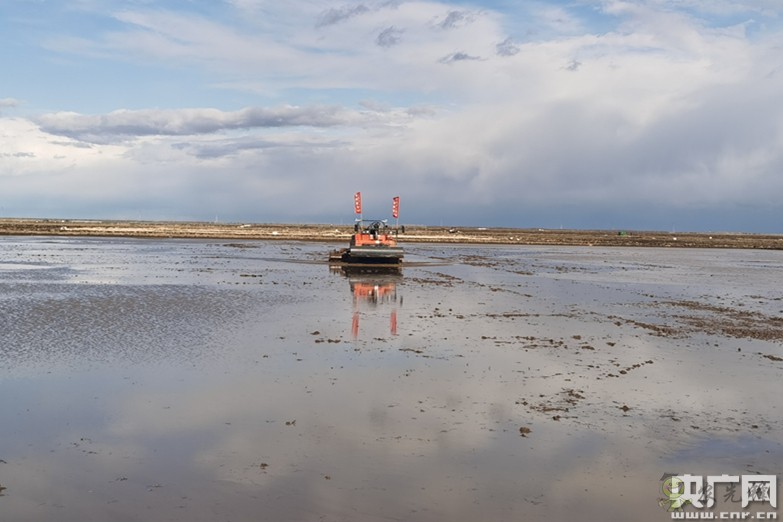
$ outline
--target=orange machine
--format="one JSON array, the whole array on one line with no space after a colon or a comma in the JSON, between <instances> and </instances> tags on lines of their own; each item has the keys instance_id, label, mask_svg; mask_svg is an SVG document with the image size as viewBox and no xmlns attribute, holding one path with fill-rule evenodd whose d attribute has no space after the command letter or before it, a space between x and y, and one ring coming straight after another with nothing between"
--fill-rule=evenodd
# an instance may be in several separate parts
<instances>
[{"instance_id":1,"label":"orange machine","mask_svg":"<svg viewBox=\"0 0 783 522\"><path fill-rule=\"evenodd\" d=\"M353 234L348 248L333 252L330 256L330 262L339 263L365 265L399 265L403 257L403 249L397 245L396 238L399 232L404 232L404 227L391 227L387 224L387 220L364 220L361 216L362 210L361 193L357 192L354 197L355 213L360 216L356 221ZM399 197L393 197L392 214L395 219L399 217Z\"/></svg>"}]
</instances>

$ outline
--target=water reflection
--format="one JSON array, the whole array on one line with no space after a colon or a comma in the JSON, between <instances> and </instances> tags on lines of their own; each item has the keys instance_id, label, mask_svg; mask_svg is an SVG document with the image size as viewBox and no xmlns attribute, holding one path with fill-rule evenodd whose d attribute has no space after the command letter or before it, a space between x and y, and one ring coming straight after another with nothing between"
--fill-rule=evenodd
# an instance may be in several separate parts
<instances>
[{"instance_id":1,"label":"water reflection","mask_svg":"<svg viewBox=\"0 0 783 522\"><path fill-rule=\"evenodd\" d=\"M719 262L690 252L416 247L421 258L449 257L455 263L405 267L405 271L325 270L323 265L278 262L282 257L316 258L323 245L260 243L248 249L212 242L72 242L54 245L15 239L0 244L13 264L0 269L0 485L0 520L413 520L635 520L656 522L669 517L658 506L661 473L776 473L783 466L782 423L777 404L783 363L763 355L779 356L779 339L705 334L695 319L767 323L780 310L778 253L720 254ZM667 336L657 325L688 325ZM725 311L731 308L763 312L737 317ZM739 274L743 278L714 278L710 273ZM44 258L47 270L27 269ZM397 336L396 314L404 317ZM678 298L691 308L670 304ZM749 255L758 261L747 269Z\"/></svg>"},{"instance_id":2,"label":"water reflection","mask_svg":"<svg viewBox=\"0 0 783 522\"><path fill-rule=\"evenodd\" d=\"M398 335L398 307L402 307L402 297L398 295L397 286L402 279L402 269L398 267L360 267L341 266L332 268L332 272L338 272L348 279L352 300L352 312L351 331L353 339L358 339L363 315L370 313L377 314L379 308L389 310L388 329L390 335L394 336Z\"/></svg>"}]
</instances>

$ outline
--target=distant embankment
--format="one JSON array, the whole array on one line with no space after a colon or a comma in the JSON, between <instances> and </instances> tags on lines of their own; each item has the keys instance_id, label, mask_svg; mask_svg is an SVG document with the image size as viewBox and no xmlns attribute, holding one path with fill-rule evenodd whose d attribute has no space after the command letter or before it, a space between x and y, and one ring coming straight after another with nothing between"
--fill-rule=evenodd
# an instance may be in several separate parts
<instances>
[{"instance_id":1,"label":"distant embankment","mask_svg":"<svg viewBox=\"0 0 783 522\"><path fill-rule=\"evenodd\" d=\"M783 235L739 233L675 233L644 231L612 231L488 228L448 228L410 225L399 238L402 243L423 242L442 243L485 244L567 245L574 246L626 246L714 248L783 249ZM270 224L231 224L196 222L165 222L29 219L7 219L0 219L0 235L63 236L129 237L148 238L196 238L266 240L289 240L347 242L353 230L353 226Z\"/></svg>"}]
</instances>

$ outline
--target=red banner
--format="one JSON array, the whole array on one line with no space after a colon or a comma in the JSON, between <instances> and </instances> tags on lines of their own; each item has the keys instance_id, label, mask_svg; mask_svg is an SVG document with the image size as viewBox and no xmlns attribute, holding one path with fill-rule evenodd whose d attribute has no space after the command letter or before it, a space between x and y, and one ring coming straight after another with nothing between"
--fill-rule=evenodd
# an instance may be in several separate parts
<instances>
[{"instance_id":1,"label":"red banner","mask_svg":"<svg viewBox=\"0 0 783 522\"><path fill-rule=\"evenodd\" d=\"M356 192L354 196L354 201L355 213L358 214L362 214L361 194L360 192Z\"/></svg>"},{"instance_id":2,"label":"red banner","mask_svg":"<svg viewBox=\"0 0 783 522\"><path fill-rule=\"evenodd\" d=\"M392 213L393 218L398 218L399 216L399 206L400 200L399 196L393 198Z\"/></svg>"}]
</instances>

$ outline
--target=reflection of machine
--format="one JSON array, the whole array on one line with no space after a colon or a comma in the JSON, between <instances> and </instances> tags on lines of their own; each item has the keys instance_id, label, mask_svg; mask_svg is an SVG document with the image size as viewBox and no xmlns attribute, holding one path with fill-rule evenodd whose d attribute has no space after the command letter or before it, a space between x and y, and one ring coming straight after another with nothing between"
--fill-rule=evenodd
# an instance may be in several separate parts
<instances>
[{"instance_id":1,"label":"reflection of machine","mask_svg":"<svg viewBox=\"0 0 783 522\"><path fill-rule=\"evenodd\" d=\"M396 265L401 263L403 256L403 249L397 245L396 237L400 231L404 232L404 227L392 227L387 224L387 220L365 220L361 218L361 195L358 191L355 195L355 212L360 215L355 224L354 231L348 248L332 252L329 259L333 263L345 263L365 265L370 264ZM394 197L392 211L393 217L397 218L399 209L399 197Z\"/></svg>"},{"instance_id":2,"label":"reflection of machine","mask_svg":"<svg viewBox=\"0 0 783 522\"><path fill-rule=\"evenodd\" d=\"M358 338L360 320L363 308L365 314L381 306L391 306L391 310L389 318L389 330L391 335L397 335L397 307L402 305L402 298L397 295L397 283L402 279L401 270L397 267L384 268L380 267L366 267L342 266L339 271L348 279L353 300L352 333L354 338Z\"/></svg>"}]
</instances>

